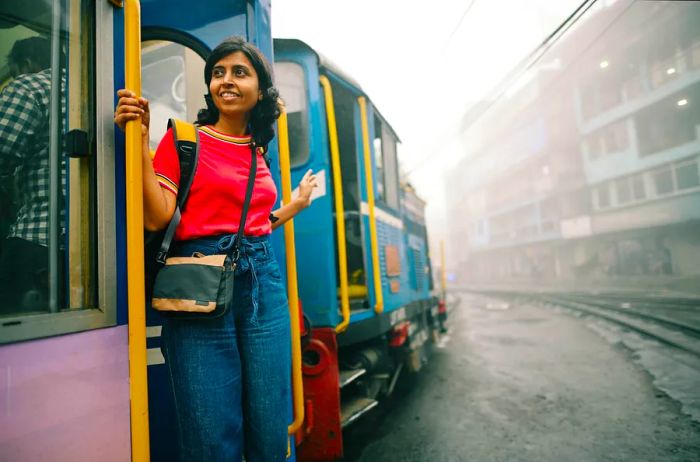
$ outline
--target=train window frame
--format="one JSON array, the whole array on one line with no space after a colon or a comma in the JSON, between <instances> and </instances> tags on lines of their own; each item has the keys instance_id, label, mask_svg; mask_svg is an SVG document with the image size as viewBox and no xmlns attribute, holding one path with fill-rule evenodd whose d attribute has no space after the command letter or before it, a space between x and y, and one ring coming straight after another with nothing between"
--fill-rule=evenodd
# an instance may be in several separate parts
<instances>
[{"instance_id":1,"label":"train window frame","mask_svg":"<svg viewBox=\"0 0 700 462\"><path fill-rule=\"evenodd\" d=\"M308 75L306 67L300 63L292 60L287 59L273 62L274 75L276 87L280 90L280 95L286 106L288 102L284 100L284 96L281 91L280 77L283 75L288 76L284 71L285 66L292 68L295 72L299 72L300 77L299 81L302 85L301 92L304 105L303 110L290 113L285 106L287 116L290 162L290 169L296 169L301 168L309 163L311 159L312 130L311 115L311 105L309 91ZM293 119L289 116L298 112L305 114L298 119L301 123L303 137L298 150L292 145L298 143L298 137L293 136L292 129Z\"/></svg>"},{"instance_id":2,"label":"train window frame","mask_svg":"<svg viewBox=\"0 0 700 462\"><path fill-rule=\"evenodd\" d=\"M69 7L80 14L81 34L70 34L74 39L86 41L77 44L79 51L77 61L71 59L65 64L71 67L78 66L79 72L81 95L90 98L85 110L77 120L67 109L67 131L76 128L87 131L93 138L94 154L85 159L68 159L66 169L82 178L80 187L88 190L88 199L82 198L82 208L89 208L89 226L77 226L79 236L75 243L71 232L66 254L58 263L69 267L74 245L89 246L89 251L81 257L81 264L87 264L89 275L83 275L82 286L84 306L73 306L73 286L67 287L65 298L67 303L55 312L12 314L0 318L0 345L80 332L117 325L116 268L114 149L114 124L112 119L114 103L113 56L113 8L105 2L94 0L76 9L77 0L67 0L61 7L61 14ZM84 216L68 217L73 211L73 200L71 198L66 220L82 220ZM75 185L72 177L66 186L72 192ZM70 281L72 273L66 272L61 277ZM81 171L92 170L88 179ZM94 162L88 169L83 162ZM64 94L60 98L67 100L69 96ZM96 37L108 37L99 41Z\"/></svg>"},{"instance_id":3,"label":"train window frame","mask_svg":"<svg viewBox=\"0 0 700 462\"><path fill-rule=\"evenodd\" d=\"M381 186L381 194L376 198L380 203L398 212L400 205L399 182L398 149L399 140L385 119L373 107L373 115L374 119L373 124L374 131L373 136L373 143L375 170L378 172L376 182L377 187ZM381 165L377 165L377 159L380 159ZM377 156L377 148L380 152L380 156ZM379 127L379 133L377 133L377 127Z\"/></svg>"}]
</instances>

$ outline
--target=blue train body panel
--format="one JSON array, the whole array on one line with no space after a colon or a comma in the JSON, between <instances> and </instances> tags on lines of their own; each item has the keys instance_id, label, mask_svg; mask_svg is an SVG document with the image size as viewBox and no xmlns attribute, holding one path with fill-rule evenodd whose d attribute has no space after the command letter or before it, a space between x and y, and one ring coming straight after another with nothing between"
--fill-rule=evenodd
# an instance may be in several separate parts
<instances>
[{"instance_id":1,"label":"blue train body panel","mask_svg":"<svg viewBox=\"0 0 700 462\"><path fill-rule=\"evenodd\" d=\"M352 138L354 152L341 148L341 157L354 156L356 172L340 171L346 188L345 175L357 176L358 212L360 217L363 270L360 278L366 288L366 299L363 306L354 303L350 321L350 328L377 316L374 310L376 303L372 258L361 115L357 98L366 95L355 82L329 63L306 44L297 40L275 39L275 62L292 62L303 68L308 106L309 140L310 154L308 160L292 169L293 182L298 182L309 167L320 174L323 182L321 194L304 213L295 218L296 248L298 259L299 289L304 311L314 327L334 326L341 322L337 265L337 238L335 226L335 209L329 136L325 100L319 80L320 75L328 77L333 88L336 117L344 117L345 125L338 121L339 138L344 133ZM390 314L412 302L431 298L428 284L418 285L419 278L425 279L427 260L427 245L425 232L409 231L401 193L397 207L392 207L382 201L376 201L375 211L382 295L384 302L384 312ZM370 140L375 138L374 119L380 117L369 100L367 110ZM375 192L378 177L375 162L375 147L370 143L371 166ZM389 276L387 248L391 248L393 273ZM346 219L348 214L347 191L344 191ZM343 105L338 102L339 92L345 93Z\"/></svg>"}]
</instances>

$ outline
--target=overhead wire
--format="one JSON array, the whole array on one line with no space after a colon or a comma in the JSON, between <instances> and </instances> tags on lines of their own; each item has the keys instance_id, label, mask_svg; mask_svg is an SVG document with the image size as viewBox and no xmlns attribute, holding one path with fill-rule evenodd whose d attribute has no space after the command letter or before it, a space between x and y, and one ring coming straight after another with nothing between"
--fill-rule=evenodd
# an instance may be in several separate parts
<instances>
[{"instance_id":1,"label":"overhead wire","mask_svg":"<svg viewBox=\"0 0 700 462\"><path fill-rule=\"evenodd\" d=\"M455 26L452 30L447 40L446 39L445 47L447 47L456 33L460 27L463 21L476 2L476 0L472 0L467 6L461 16L459 20Z\"/></svg>"},{"instance_id":2,"label":"overhead wire","mask_svg":"<svg viewBox=\"0 0 700 462\"><path fill-rule=\"evenodd\" d=\"M468 124L461 124L458 130L462 131L467 128L487 112L500 98L507 91L511 84L531 69L545 53L561 39L565 34L598 0L584 0L577 8L548 35L544 38L540 44L517 64L494 88L491 92L492 96L487 99L487 103L478 109L478 112L472 115L471 120ZM433 155L426 157L419 161L408 170L404 174L408 176L431 160L435 160ZM448 39L448 43L456 32L469 11L474 4L476 0L473 0L467 7L460 20ZM464 111L465 116L476 107L472 106Z\"/></svg>"}]
</instances>

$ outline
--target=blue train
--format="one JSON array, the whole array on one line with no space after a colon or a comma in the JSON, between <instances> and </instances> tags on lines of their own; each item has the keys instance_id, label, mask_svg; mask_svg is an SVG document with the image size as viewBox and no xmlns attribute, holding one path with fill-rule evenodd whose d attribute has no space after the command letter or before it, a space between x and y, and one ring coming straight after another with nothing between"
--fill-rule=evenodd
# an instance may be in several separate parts
<instances>
[{"instance_id":1,"label":"blue train","mask_svg":"<svg viewBox=\"0 0 700 462\"><path fill-rule=\"evenodd\" d=\"M354 80L300 40L271 39L269 0L209 1L206 8L194 8L186 1L144 0L138 1L40 0L0 8L0 60L5 59L7 46L34 36L51 41L50 83L61 88L51 92L46 167L48 178L48 240L41 245L48 261L47 270L36 274L36 288L18 297L19 305L7 304L8 294L0 294L0 391L5 398L6 412L0 413L0 453L14 461L53 460L174 460L173 404L165 380L164 360L160 352L160 316L144 307L140 239L132 238L142 233L129 198L133 194L128 143L112 122L116 90L130 84L125 76L140 76L142 94L151 101L152 146L162 137L170 116L193 121L205 91L202 76L205 55L226 36L239 35L256 44L274 63L276 82L287 108L270 151L273 176L283 198L309 168L317 172L321 185L314 194L312 205L287 228L272 235L275 249L288 281L293 319L298 317L295 362L295 401L290 412L290 459L324 461L342 458L342 431L392 391L403 369L420 370L445 319L445 306L433 285L423 200L399 178L396 133ZM2 233L13 226L15 207L0 208ZM12 83L10 63L0 61L0 82L3 87Z\"/></svg>"}]
</instances>

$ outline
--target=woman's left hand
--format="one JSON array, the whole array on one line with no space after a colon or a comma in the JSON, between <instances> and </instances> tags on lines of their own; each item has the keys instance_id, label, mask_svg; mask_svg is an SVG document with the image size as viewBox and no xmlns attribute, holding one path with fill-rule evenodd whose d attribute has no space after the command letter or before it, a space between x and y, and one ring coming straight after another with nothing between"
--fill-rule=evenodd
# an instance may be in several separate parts
<instances>
[{"instance_id":1,"label":"woman's left hand","mask_svg":"<svg viewBox=\"0 0 700 462\"><path fill-rule=\"evenodd\" d=\"M299 184L299 194L297 200L302 207L305 208L309 206L311 202L311 195L314 188L318 187L318 181L316 175L312 173L310 168L305 174Z\"/></svg>"}]
</instances>

